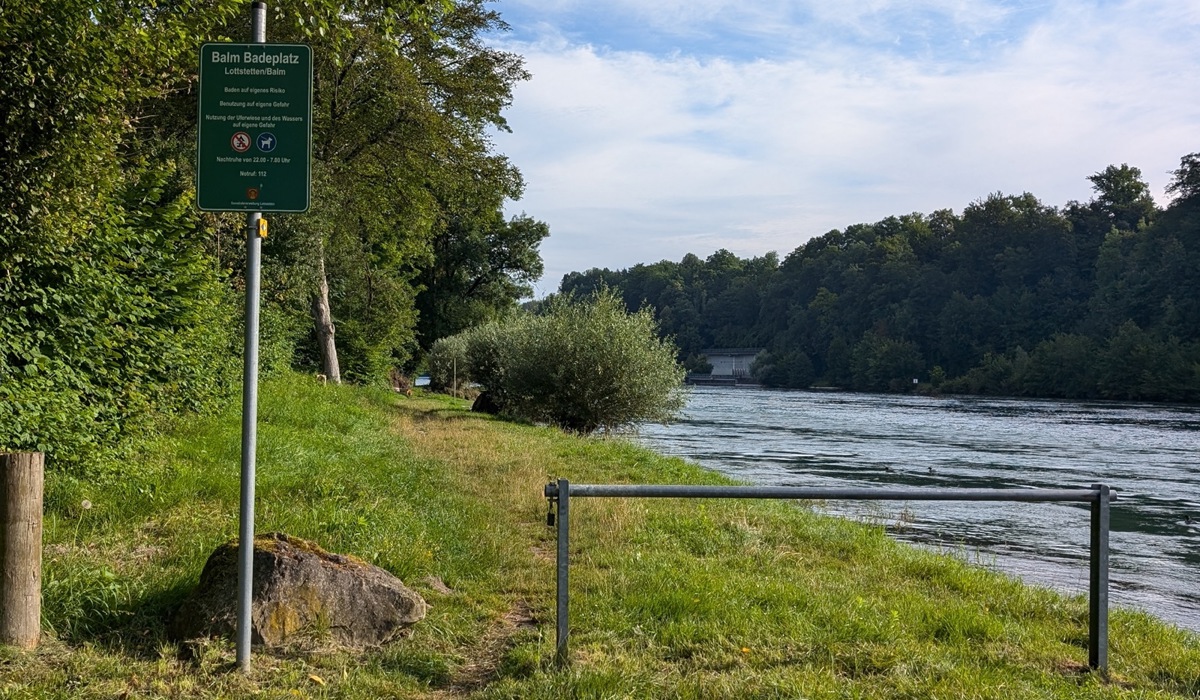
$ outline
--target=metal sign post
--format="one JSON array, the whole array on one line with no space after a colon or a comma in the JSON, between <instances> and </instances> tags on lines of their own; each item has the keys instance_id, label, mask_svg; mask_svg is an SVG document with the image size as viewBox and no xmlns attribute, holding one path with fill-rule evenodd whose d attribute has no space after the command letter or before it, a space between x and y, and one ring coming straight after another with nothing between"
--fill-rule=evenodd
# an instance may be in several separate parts
<instances>
[{"instance_id":1,"label":"metal sign post","mask_svg":"<svg viewBox=\"0 0 1200 700\"><path fill-rule=\"evenodd\" d=\"M258 228L263 213L258 211L247 214L247 259L245 321L241 479L239 522L238 588L236 655L238 667L244 672L250 671L251 628L254 534L258 352L261 245ZM254 2L252 6L252 38L255 43L266 43L266 2Z\"/></svg>"},{"instance_id":2,"label":"metal sign post","mask_svg":"<svg viewBox=\"0 0 1200 700\"><path fill-rule=\"evenodd\" d=\"M309 208L311 173L312 53L307 45L266 43L266 2L254 1L251 12L252 44L206 43L200 49L196 189L197 207L206 211L247 211L247 249L243 402L236 645L237 665L243 672L250 669L254 533L255 482L261 247L268 228L262 212L304 212Z\"/></svg>"}]
</instances>

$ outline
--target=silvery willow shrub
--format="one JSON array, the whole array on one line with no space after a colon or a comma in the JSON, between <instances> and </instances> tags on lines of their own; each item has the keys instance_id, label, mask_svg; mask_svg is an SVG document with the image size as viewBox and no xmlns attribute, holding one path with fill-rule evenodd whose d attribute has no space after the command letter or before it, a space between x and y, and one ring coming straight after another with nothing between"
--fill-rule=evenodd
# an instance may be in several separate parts
<instances>
[{"instance_id":1,"label":"silvery willow shrub","mask_svg":"<svg viewBox=\"0 0 1200 700\"><path fill-rule=\"evenodd\" d=\"M467 342L467 332L437 340L431 347L427 358L430 381L430 389L434 391L451 391L456 378L460 383L469 379L469 367L466 354Z\"/></svg>"},{"instance_id":2,"label":"silvery willow shrub","mask_svg":"<svg viewBox=\"0 0 1200 700\"><path fill-rule=\"evenodd\" d=\"M508 406L513 387L509 379L514 365L519 362L520 344L533 317L518 316L504 321L494 321L472 329L466 333L466 352L471 380L483 386L497 405Z\"/></svg>"},{"instance_id":3,"label":"silvery willow shrub","mask_svg":"<svg viewBox=\"0 0 1200 700\"><path fill-rule=\"evenodd\" d=\"M617 429L641 422L670 420L683 405L683 370L677 362L675 344L658 336L656 322L648 309L628 314L620 298L610 291L602 291L583 301L556 299L547 303L541 314L490 324L455 337L464 339L472 379L482 385L510 417L551 424L578 433Z\"/></svg>"},{"instance_id":4,"label":"silvery willow shrub","mask_svg":"<svg viewBox=\"0 0 1200 700\"><path fill-rule=\"evenodd\" d=\"M457 380L457 389L461 391L468 385L478 385L487 390L495 401L502 401L508 387L505 379L509 362L516 353L512 350L519 334L532 318L527 316L516 316L503 321L494 321L475 327L453 336L437 340L431 348L428 357L431 390L440 391L452 391Z\"/></svg>"}]
</instances>

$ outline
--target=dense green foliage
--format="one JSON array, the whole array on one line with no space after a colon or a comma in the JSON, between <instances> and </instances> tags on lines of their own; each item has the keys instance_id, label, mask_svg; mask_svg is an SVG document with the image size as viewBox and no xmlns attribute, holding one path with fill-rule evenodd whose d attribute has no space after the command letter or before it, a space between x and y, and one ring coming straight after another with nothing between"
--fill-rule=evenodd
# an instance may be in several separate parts
<instances>
[{"instance_id":1,"label":"dense green foliage","mask_svg":"<svg viewBox=\"0 0 1200 700\"><path fill-rule=\"evenodd\" d=\"M237 0L158 2L103 0L12 0L0 14L0 370L0 450L44 450L54 470L94 467L155 415L204 407L240 382L245 254L244 216L203 214L193 209L197 50L201 42L248 39L248 4ZM505 29L500 17L477 0L384 0L344 3L327 0L291 0L273 5L267 17L271 41L302 41L314 46L314 206L308 214L275 216L264 248L261 337L264 374L318 362L311 302L326 279L345 375L354 381L382 381L392 367L416 363L418 315L428 328L465 326L514 307L529 277L541 269L536 246L547 233L545 225L524 217L506 223L498 212L523 190L519 172L490 145L489 129L506 127L502 116L515 82L527 78L520 57L486 48L480 36ZM449 304L417 304L421 295L444 295L460 289L432 272L457 266L456 248L473 245L482 226L495 253L474 263L479 303L466 310Z\"/></svg>"},{"instance_id":2,"label":"dense green foliage","mask_svg":"<svg viewBox=\"0 0 1200 700\"><path fill-rule=\"evenodd\" d=\"M544 270L537 246L549 234L548 225L525 216L504 220L499 211L493 210L473 219L456 217L447 222L433 241L434 263L423 270L418 280L422 286L417 298L419 316L417 328L422 347L427 348L434 342L494 319L512 306L512 300L531 295L529 284L540 276Z\"/></svg>"},{"instance_id":3,"label":"dense green foliage","mask_svg":"<svg viewBox=\"0 0 1200 700\"><path fill-rule=\"evenodd\" d=\"M721 347L763 347L754 369L761 382L777 386L806 387L813 383L865 390L912 390L914 377L920 389L1053 397L1188 401L1200 399L1200 153L1184 157L1168 191L1176 197L1163 211L1157 208L1137 168L1114 165L1090 177L1096 193L1092 201L1051 208L1030 195L991 195L956 214L950 211L906 215L832 231L800 245L781 262L773 253L746 261L722 250L703 260L692 254L677 263L665 261L617 271L595 269L565 276L560 290L567 295L586 293L605 283L620 290L629 309L652 305L664 332L676 338L688 367L701 365L703 349Z\"/></svg>"},{"instance_id":4,"label":"dense green foliage","mask_svg":"<svg viewBox=\"0 0 1200 700\"><path fill-rule=\"evenodd\" d=\"M186 244L194 233L186 212L188 198L175 187L159 182L131 183L104 218L93 217L88 232L58 243L41 246L0 288L0 360L0 412L0 446L42 450L64 458L60 466L76 468L134 429L153 412L194 409L221 392L236 376L234 329L224 323L231 306L226 290L216 283L202 255Z\"/></svg>"},{"instance_id":5,"label":"dense green foliage","mask_svg":"<svg viewBox=\"0 0 1200 700\"><path fill-rule=\"evenodd\" d=\"M417 300L460 293L453 281L437 272L458 267L457 249L475 235L475 222L488 220L495 229L506 227L500 213L504 200L519 198L523 185L519 172L501 155L492 152L488 131L508 128L500 111L510 103L513 84L528 77L518 56L488 48L480 35L505 28L497 13L484 8L482 0L464 0L431 20L431 33L403 24L398 38L379 34L372 9L342 38L311 38L315 54L324 57L315 68L314 147L315 182L319 183L314 212L288 220L288 239L278 245L291 250L292 267L277 267L274 276L291 279L312 279L316 260L323 257L337 333L339 359L344 377L359 381L379 380L392 366L413 366L421 340L426 348L434 338L417 337L418 320L429 328L455 324L461 309ZM540 269L539 238L521 248L521 265L504 265L507 240L490 239L498 250L475 266L478 275L511 282L488 297L488 306L470 320L478 322L514 306L525 290L516 280ZM297 314L308 311L310 296L293 297Z\"/></svg>"},{"instance_id":6,"label":"dense green foliage","mask_svg":"<svg viewBox=\"0 0 1200 700\"><path fill-rule=\"evenodd\" d=\"M136 428L152 410L198 405L233 380L226 370L231 336L220 323L230 307L202 247L188 185L171 149L154 139L136 139L133 133L154 123L153 106L184 73L178 69L191 31L204 32L230 14L232 3L215 3L191 20L169 13L140 16L119 2L8 2L0 16L0 112L3 120L0 177L0 449L46 450L57 467L79 468Z\"/></svg>"},{"instance_id":7,"label":"dense green foliage","mask_svg":"<svg viewBox=\"0 0 1200 700\"><path fill-rule=\"evenodd\" d=\"M570 301L556 298L543 306L537 315L522 315L471 329L462 334L437 342L431 357L433 386L448 385L447 368L456 366L461 378L479 383L506 415L554 425L579 433L616 429L639 422L668 420L682 405L680 386L684 375L675 360L676 346L657 336L657 325L648 309L629 313L616 295L605 290L589 298Z\"/></svg>"}]
</instances>

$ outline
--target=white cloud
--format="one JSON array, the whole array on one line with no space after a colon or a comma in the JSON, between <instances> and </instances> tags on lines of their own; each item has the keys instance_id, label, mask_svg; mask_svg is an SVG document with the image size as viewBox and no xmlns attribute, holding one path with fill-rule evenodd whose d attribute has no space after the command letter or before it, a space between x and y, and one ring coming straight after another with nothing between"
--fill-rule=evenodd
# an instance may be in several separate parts
<instances>
[{"instance_id":1,"label":"white cloud","mask_svg":"<svg viewBox=\"0 0 1200 700\"><path fill-rule=\"evenodd\" d=\"M1039 11L976 0L894 3L863 0L842 15L822 15L827 4L763 3L767 11L741 13L746 26L770 26L765 14L808 11L808 24L780 26L777 33L817 36L836 23L863 27L901 9L934 17L962 36L986 34L990 26L1022 13L1023 31L994 43L987 53L952 59L833 39L758 58L655 54L606 48L601 35L584 45L563 39L570 32L553 32L544 39L505 46L524 55L535 78L518 87L508 119L515 133L498 135L496 144L523 170L528 186L526 197L512 207L549 222L553 234L542 247L547 269L541 292L553 291L564 273L596 266L619 268L725 247L744 257L776 250L784 255L808 238L836 227L896 214L962 206L991 192L1032 192L1050 205L1091 196L1086 176L1116 162L1137 166L1160 194L1180 156L1199 149L1200 106L1190 97L1200 92L1200 11L1184 4L1137 1L1102 6L1081 0L1061 2ZM698 30L745 5L722 1L646 3L614 0L601 8L647 24L691 21Z\"/></svg>"}]
</instances>

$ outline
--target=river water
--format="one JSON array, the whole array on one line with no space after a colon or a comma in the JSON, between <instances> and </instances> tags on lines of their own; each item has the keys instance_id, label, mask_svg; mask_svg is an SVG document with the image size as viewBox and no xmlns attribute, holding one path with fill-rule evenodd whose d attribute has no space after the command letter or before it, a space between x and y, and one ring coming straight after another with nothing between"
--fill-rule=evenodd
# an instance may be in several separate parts
<instances>
[{"instance_id":1,"label":"river water","mask_svg":"<svg viewBox=\"0 0 1200 700\"><path fill-rule=\"evenodd\" d=\"M641 426L637 441L659 452L685 458L739 480L755 484L817 487L890 485L977 488L1083 488L1103 482L1119 490L1111 511L1110 601L1114 605L1140 608L1185 628L1200 632L1200 407L1183 406L950 397L927 397L733 388L694 387L680 421L668 426ZM1088 585L1089 506L1085 504L885 502L828 502L821 507L831 513L885 524L897 538L955 552L1033 583L1072 593L1086 593Z\"/></svg>"}]
</instances>

